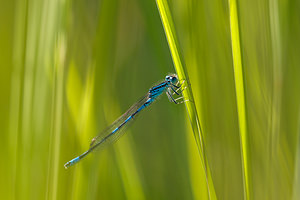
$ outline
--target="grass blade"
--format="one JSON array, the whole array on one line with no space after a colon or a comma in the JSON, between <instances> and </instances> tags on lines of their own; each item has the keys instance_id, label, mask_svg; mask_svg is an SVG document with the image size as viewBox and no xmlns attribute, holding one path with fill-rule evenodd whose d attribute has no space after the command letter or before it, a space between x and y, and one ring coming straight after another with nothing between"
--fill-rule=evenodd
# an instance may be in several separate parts
<instances>
[{"instance_id":1,"label":"grass blade","mask_svg":"<svg viewBox=\"0 0 300 200\"><path fill-rule=\"evenodd\" d=\"M240 44L240 37L238 21L237 6L237 2L234 0L229 0L230 18L231 40L232 50L233 62L234 74L236 93L237 106L240 137L241 148L243 169L244 195L244 199L250 199L250 176L249 149L247 129L246 107L245 100L244 76L243 71Z\"/></svg>"},{"instance_id":2,"label":"grass blade","mask_svg":"<svg viewBox=\"0 0 300 200\"><path fill-rule=\"evenodd\" d=\"M195 105L191 87L187 87L187 89L183 91L183 95L184 99L188 99L189 101L185 103L187 111L192 127L192 128L197 145L202 164L205 170L206 177L206 181L208 192L209 199L216 199L216 197L212 179L211 176L209 167L206 156L205 151L203 136L199 119ZM179 50L174 27L168 4L166 0L156 0L156 2L164 29L171 53L175 69L180 80L188 80L188 76L186 71L181 61Z\"/></svg>"}]
</instances>

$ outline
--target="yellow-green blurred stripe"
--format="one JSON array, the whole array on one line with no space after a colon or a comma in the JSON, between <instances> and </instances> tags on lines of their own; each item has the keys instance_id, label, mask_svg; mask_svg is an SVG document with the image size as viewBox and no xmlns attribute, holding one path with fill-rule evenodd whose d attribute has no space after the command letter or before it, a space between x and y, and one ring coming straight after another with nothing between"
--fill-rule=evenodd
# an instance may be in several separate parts
<instances>
[{"instance_id":1,"label":"yellow-green blurred stripe","mask_svg":"<svg viewBox=\"0 0 300 200\"><path fill-rule=\"evenodd\" d=\"M244 180L244 199L250 199L250 175L249 150L248 137L247 128L246 107L245 98L244 77L243 70L241 53L240 44L239 22L238 17L237 2L234 0L229 0L230 17L231 35L232 50L233 62L234 74L236 93L238 116L240 135L241 148L242 156Z\"/></svg>"}]
</instances>

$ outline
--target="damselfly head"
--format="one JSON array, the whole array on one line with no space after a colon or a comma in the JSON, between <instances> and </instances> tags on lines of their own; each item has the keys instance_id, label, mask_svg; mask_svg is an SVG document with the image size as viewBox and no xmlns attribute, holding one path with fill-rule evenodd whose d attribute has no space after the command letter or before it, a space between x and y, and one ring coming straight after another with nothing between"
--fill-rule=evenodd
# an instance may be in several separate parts
<instances>
[{"instance_id":1,"label":"damselfly head","mask_svg":"<svg viewBox=\"0 0 300 200\"><path fill-rule=\"evenodd\" d=\"M167 75L165 79L166 81L172 83L172 84L176 84L178 80L177 75L175 74L171 74L173 75Z\"/></svg>"}]
</instances>

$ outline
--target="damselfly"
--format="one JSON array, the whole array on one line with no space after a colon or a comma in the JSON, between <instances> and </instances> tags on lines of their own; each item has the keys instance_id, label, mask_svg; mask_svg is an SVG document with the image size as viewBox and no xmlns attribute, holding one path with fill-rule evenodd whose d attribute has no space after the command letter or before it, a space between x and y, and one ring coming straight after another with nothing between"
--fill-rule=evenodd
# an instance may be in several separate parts
<instances>
[{"instance_id":1,"label":"damselfly","mask_svg":"<svg viewBox=\"0 0 300 200\"><path fill-rule=\"evenodd\" d=\"M165 92L171 102L178 104L184 102L184 100L178 101L180 99L184 99L181 97L174 99L173 95L180 95L183 90L182 86L183 82L182 81L181 85L176 74L166 76L164 81L156 85L149 89L148 93L140 100L136 103L126 112L120 117L110 126L102 132L91 141L90 148L85 152L79 156L71 160L64 165L66 169L71 166L75 164L84 158L84 157L97 148L98 149L102 148L107 144L109 144L117 140L124 132L125 127L127 127L130 122L143 110L149 106L155 101L156 101L159 96Z\"/></svg>"}]
</instances>

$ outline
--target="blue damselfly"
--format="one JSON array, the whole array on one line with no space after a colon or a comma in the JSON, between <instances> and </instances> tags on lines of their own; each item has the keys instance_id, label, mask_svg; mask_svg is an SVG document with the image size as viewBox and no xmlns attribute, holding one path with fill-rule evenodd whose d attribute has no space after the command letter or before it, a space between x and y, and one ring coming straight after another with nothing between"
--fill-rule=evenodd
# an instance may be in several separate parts
<instances>
[{"instance_id":1,"label":"blue damselfly","mask_svg":"<svg viewBox=\"0 0 300 200\"><path fill-rule=\"evenodd\" d=\"M150 88L147 94L137 102L120 117L107 128L103 131L91 141L90 148L85 152L79 156L71 160L64 165L66 169L71 166L75 164L84 158L84 157L97 148L98 149L117 140L124 132L125 127L128 126L129 122L133 121L140 112L149 106L155 101L156 101L159 96L165 92L171 102L178 104L184 102L184 100L178 101L180 99L184 99L181 97L174 99L173 95L180 95L183 89L182 85L184 81L180 84L176 74L166 76L164 81Z\"/></svg>"}]
</instances>

